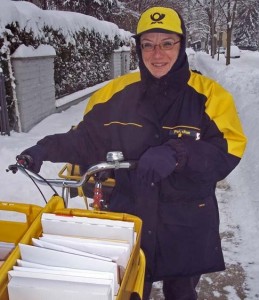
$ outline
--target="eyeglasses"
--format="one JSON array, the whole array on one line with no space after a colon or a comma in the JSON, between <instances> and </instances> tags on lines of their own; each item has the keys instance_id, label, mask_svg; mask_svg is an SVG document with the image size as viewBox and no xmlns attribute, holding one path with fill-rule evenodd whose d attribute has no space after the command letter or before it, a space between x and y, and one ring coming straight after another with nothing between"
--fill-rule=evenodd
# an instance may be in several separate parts
<instances>
[{"instance_id":1,"label":"eyeglasses","mask_svg":"<svg viewBox=\"0 0 259 300\"><path fill-rule=\"evenodd\" d=\"M151 52L155 50L156 46L159 46L160 50L169 50L173 49L175 45L179 43L182 40L175 41L167 40L169 41L164 41L158 44L154 44L151 42L145 42L141 43L141 47L144 52Z\"/></svg>"}]
</instances>

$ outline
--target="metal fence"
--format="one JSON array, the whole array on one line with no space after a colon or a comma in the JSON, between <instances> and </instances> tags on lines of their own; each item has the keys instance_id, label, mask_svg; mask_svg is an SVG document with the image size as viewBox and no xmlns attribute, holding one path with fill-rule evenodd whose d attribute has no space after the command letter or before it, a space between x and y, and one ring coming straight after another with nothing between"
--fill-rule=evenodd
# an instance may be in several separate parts
<instances>
[{"instance_id":1,"label":"metal fence","mask_svg":"<svg viewBox=\"0 0 259 300\"><path fill-rule=\"evenodd\" d=\"M5 82L5 80L4 75L0 72L0 125L1 135L10 135L10 130L8 114L6 102Z\"/></svg>"}]
</instances>

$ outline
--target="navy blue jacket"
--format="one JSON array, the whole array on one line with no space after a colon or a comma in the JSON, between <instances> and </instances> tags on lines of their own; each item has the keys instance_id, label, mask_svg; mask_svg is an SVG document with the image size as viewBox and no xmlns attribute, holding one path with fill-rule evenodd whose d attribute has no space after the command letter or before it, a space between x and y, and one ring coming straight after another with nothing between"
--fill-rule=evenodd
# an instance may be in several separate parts
<instances>
[{"instance_id":1,"label":"navy blue jacket","mask_svg":"<svg viewBox=\"0 0 259 300\"><path fill-rule=\"evenodd\" d=\"M50 135L37 143L42 146L45 160L56 162L67 162L82 165L87 165L105 160L107 151L122 151L126 160L137 160L150 147L167 143L176 151L178 164L176 170L167 178L156 184L145 185L137 181L134 170L119 170L115 172L116 185L112 194L110 210L135 214L143 220L142 245L147 261L147 279L153 281L176 276L192 275L224 270L224 264L219 233L219 216L215 191L216 183L226 177L238 164L243 154L246 142L232 96L216 82L202 75L189 71L187 62L176 71L160 80L151 77L139 72L128 74L113 80L93 95L89 101L84 118L77 127L65 134Z\"/></svg>"}]
</instances>

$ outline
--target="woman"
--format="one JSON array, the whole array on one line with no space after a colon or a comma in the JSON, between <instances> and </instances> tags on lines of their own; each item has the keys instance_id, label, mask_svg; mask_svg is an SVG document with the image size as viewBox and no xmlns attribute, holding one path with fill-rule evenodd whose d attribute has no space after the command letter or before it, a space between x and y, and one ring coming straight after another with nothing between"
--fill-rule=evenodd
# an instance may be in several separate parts
<instances>
[{"instance_id":1,"label":"woman","mask_svg":"<svg viewBox=\"0 0 259 300\"><path fill-rule=\"evenodd\" d=\"M142 245L147 260L144 294L143 299L148 300L153 281L162 280L165 299L184 300L197 299L196 286L202 273L221 271L225 269L219 234L219 216L215 191L216 183L226 177L238 164L245 150L246 141L232 96L216 82L199 74L190 71L185 51L186 35L184 23L180 15L174 9L163 7L151 7L140 16L135 37L139 60L139 72L131 73L115 79L92 96L86 109L84 118L75 129L63 134L57 134L46 137L22 153L33 158L29 168L39 173L42 161L67 162L82 165L86 165L104 160L108 151L122 151L126 160L138 160L137 170L115 170L116 185L111 196L110 210L135 214L143 220Z\"/></svg>"}]
</instances>

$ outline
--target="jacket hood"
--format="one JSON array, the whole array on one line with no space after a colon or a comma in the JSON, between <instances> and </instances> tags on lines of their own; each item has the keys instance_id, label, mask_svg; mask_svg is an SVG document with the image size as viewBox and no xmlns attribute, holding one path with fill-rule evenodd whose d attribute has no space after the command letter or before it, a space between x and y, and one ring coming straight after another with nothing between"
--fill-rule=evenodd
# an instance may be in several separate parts
<instances>
[{"instance_id":1,"label":"jacket hood","mask_svg":"<svg viewBox=\"0 0 259 300\"><path fill-rule=\"evenodd\" d=\"M160 7L152 7L144 12L140 18L137 29L137 33L134 37L136 40L136 49L139 61L139 67L142 81L150 83L150 80L155 80L167 82L174 85L179 88L188 81L190 74L188 61L186 53L186 30L184 22L180 14L174 10L170 8ZM168 73L159 79L156 79L149 71L144 64L141 52L140 39L140 35L147 32L156 32L177 33L181 38L181 44L179 54L177 60ZM177 76L180 72L184 76ZM158 16L163 14L163 18ZM154 19L155 21L151 21Z\"/></svg>"}]
</instances>

